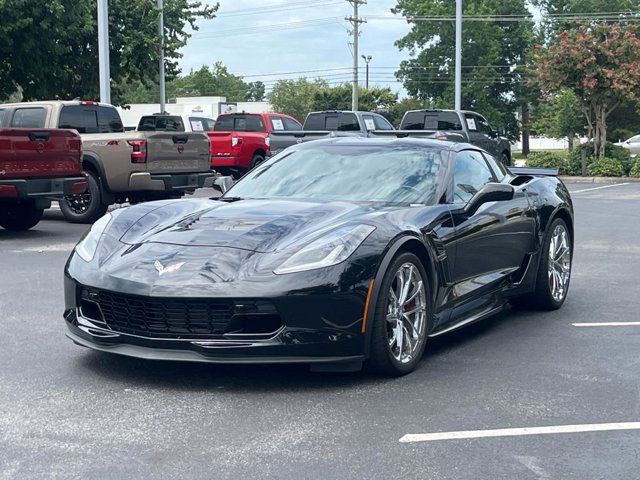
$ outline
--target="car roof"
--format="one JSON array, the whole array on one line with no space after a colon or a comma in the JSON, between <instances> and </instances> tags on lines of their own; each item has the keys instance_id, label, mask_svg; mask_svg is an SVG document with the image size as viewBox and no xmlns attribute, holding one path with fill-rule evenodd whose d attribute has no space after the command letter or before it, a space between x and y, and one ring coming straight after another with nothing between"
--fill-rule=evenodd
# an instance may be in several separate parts
<instances>
[{"instance_id":1,"label":"car roof","mask_svg":"<svg viewBox=\"0 0 640 480\"><path fill-rule=\"evenodd\" d=\"M401 146L412 147L435 148L450 151L458 151L471 149L481 151L483 150L469 143L453 142L444 140L423 138L409 137L398 138L394 136L386 137L369 137L347 136L338 136L330 138L315 140L312 142L307 142L298 144L298 148L313 148L313 146L326 145L355 146Z\"/></svg>"},{"instance_id":2,"label":"car roof","mask_svg":"<svg viewBox=\"0 0 640 480\"><path fill-rule=\"evenodd\" d=\"M20 102L10 103L4 103L0 104L0 107L18 107L41 106L53 106L60 105L67 106L82 105L86 102L91 102L91 106L114 107L110 104L83 100L70 100L66 101L58 100L48 100L46 101Z\"/></svg>"}]
</instances>

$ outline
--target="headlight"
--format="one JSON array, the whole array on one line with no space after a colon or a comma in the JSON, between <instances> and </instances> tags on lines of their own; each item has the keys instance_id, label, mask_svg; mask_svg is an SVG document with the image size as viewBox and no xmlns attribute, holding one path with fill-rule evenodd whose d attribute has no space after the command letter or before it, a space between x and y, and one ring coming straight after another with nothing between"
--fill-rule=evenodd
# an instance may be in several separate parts
<instances>
[{"instance_id":1,"label":"headlight","mask_svg":"<svg viewBox=\"0 0 640 480\"><path fill-rule=\"evenodd\" d=\"M347 259L376 228L368 225L351 225L336 229L302 248L274 270L274 274L283 274L311 270L336 265Z\"/></svg>"},{"instance_id":2,"label":"headlight","mask_svg":"<svg viewBox=\"0 0 640 480\"><path fill-rule=\"evenodd\" d=\"M83 259L88 262L92 260L95 254L101 237L112 218L112 214L108 213L94 223L90 230L80 242L76 245L75 250L78 255Z\"/></svg>"}]
</instances>

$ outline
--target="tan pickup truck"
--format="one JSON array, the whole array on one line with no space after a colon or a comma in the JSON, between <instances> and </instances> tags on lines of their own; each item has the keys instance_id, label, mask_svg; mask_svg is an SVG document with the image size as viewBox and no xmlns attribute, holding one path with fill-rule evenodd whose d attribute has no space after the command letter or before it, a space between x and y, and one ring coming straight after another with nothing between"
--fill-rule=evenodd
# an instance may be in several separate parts
<instances>
[{"instance_id":1,"label":"tan pickup truck","mask_svg":"<svg viewBox=\"0 0 640 480\"><path fill-rule=\"evenodd\" d=\"M112 105L83 101L48 101L26 103L0 104L0 127L13 128L57 128L77 130L82 139L82 157L83 169L88 179L88 191L83 194L65 196L59 203L66 220L77 223L91 223L104 214L110 204L127 202L134 203L151 200L179 197L198 188L211 186L214 179L210 169L210 141L205 133L124 131L123 124L117 111Z\"/></svg>"}]
</instances>

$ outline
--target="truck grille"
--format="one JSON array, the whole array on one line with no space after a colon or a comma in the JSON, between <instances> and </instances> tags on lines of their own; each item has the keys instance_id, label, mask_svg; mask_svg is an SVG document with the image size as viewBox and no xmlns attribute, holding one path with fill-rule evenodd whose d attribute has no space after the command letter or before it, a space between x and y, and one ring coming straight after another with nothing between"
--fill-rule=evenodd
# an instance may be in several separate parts
<instances>
[{"instance_id":1,"label":"truck grille","mask_svg":"<svg viewBox=\"0 0 640 480\"><path fill-rule=\"evenodd\" d=\"M275 327L279 328L281 323L274 306L268 301L244 301L240 304L232 299L174 298L149 297L125 294L84 287L80 287L80 304L83 316L116 332L152 338L207 338L224 335L226 333L252 333L244 331L247 317L263 319L261 323L271 329L276 319Z\"/></svg>"}]
</instances>

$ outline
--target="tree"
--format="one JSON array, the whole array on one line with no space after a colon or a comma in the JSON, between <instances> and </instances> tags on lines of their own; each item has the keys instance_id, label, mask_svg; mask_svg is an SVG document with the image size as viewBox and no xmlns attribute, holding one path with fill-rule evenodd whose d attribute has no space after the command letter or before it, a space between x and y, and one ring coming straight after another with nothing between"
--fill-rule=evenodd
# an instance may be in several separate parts
<instances>
[{"instance_id":1,"label":"tree","mask_svg":"<svg viewBox=\"0 0 640 480\"><path fill-rule=\"evenodd\" d=\"M21 88L25 100L84 97L92 99L98 97L97 2L93 0L2 0L0 4L0 39L0 99ZM158 41L157 25L159 11L154 0L110 0L109 18L110 32L110 62L114 103L119 103L119 87L126 80L147 85L157 81ZM186 27L197 30L197 19L214 17L218 5L208 6L199 1L185 0L165 0L165 50L167 74L170 78L178 73L179 50L184 46L190 36Z\"/></svg>"},{"instance_id":2,"label":"tree","mask_svg":"<svg viewBox=\"0 0 640 480\"><path fill-rule=\"evenodd\" d=\"M568 141L569 151L573 151L575 137L585 131L585 120L582 114L579 101L575 94L570 90L562 90L558 93L553 95L544 103L539 106L534 127L536 131L550 137L559 139L567 137Z\"/></svg>"},{"instance_id":3,"label":"tree","mask_svg":"<svg viewBox=\"0 0 640 480\"><path fill-rule=\"evenodd\" d=\"M233 74L228 71L227 67L220 62L216 62L211 70L208 66L203 66L199 70L190 72L188 75L178 77L167 84L167 92L170 97L185 96L222 96L226 97L228 101L245 101L251 99L253 86L247 83L239 76ZM253 94L260 93L256 90Z\"/></svg>"},{"instance_id":4,"label":"tree","mask_svg":"<svg viewBox=\"0 0 640 480\"><path fill-rule=\"evenodd\" d=\"M321 79L309 80L303 77L296 80L280 80L276 82L268 95L268 100L275 111L289 115L303 122L310 111L312 111L314 103L314 95L319 89L328 87L328 81Z\"/></svg>"},{"instance_id":5,"label":"tree","mask_svg":"<svg viewBox=\"0 0 640 480\"><path fill-rule=\"evenodd\" d=\"M581 110L587 121L589 138L594 140L594 155L598 158L604 158L607 134L607 118L623 100L634 100L640 87L640 38L630 29L618 24L594 23L579 23L572 29L559 33L555 42L545 50L541 47L537 56L538 64L538 78L543 89L551 93L564 88L572 91L579 101Z\"/></svg>"},{"instance_id":6,"label":"tree","mask_svg":"<svg viewBox=\"0 0 640 480\"><path fill-rule=\"evenodd\" d=\"M313 95L312 110L350 110L352 106L352 87L349 83L340 86L319 88ZM359 108L364 111L387 111L398 101L398 95L392 92L389 87L381 88L359 89Z\"/></svg>"},{"instance_id":7,"label":"tree","mask_svg":"<svg viewBox=\"0 0 640 480\"><path fill-rule=\"evenodd\" d=\"M492 124L506 127L510 137L515 138L519 130L515 114L520 102L516 95L516 87L523 83L523 74L517 67L523 63L525 54L531 43L534 28L530 22L464 22L463 27L463 108L477 110L487 117ZM454 101L455 35L454 22L412 21L412 17L437 16L454 16L456 2L439 0L398 0L392 12L406 16L411 26L411 31L395 43L402 50L407 50L413 58L402 62L396 77L403 80L409 95L440 108L452 108ZM487 0L476 0L472 2L464 2L464 15L524 15L529 14L524 0L505 1Z\"/></svg>"}]
</instances>

